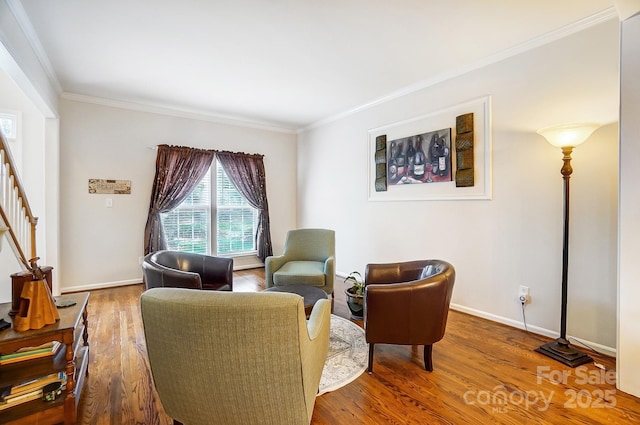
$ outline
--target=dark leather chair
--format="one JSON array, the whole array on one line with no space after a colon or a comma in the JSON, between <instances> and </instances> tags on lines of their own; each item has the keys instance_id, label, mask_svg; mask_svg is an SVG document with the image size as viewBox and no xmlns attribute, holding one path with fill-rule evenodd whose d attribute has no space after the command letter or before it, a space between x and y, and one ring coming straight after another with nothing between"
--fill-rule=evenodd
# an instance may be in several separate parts
<instances>
[{"instance_id":1,"label":"dark leather chair","mask_svg":"<svg viewBox=\"0 0 640 425\"><path fill-rule=\"evenodd\" d=\"M410 345L424 345L425 370L433 371L432 356L432 345L442 339L444 335L455 277L454 267L445 261L435 260L423 260L388 264L367 264L365 272L365 328L366 340L369 344L369 359L368 372L372 373L373 368L374 346L377 343Z\"/></svg>"},{"instance_id":2,"label":"dark leather chair","mask_svg":"<svg viewBox=\"0 0 640 425\"><path fill-rule=\"evenodd\" d=\"M144 281L147 289L158 287L170 287L194 289L233 291L233 259L177 251L161 250L149 254L144 257L142 265Z\"/></svg>"}]
</instances>

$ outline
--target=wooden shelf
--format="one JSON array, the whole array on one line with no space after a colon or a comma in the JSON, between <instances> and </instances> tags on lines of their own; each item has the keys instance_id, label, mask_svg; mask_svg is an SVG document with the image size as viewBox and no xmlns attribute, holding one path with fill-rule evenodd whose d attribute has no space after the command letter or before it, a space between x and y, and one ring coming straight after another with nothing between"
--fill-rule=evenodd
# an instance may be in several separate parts
<instances>
[{"instance_id":1,"label":"wooden shelf","mask_svg":"<svg viewBox=\"0 0 640 425\"><path fill-rule=\"evenodd\" d=\"M13 407L0 411L2 418L0 423L9 425L20 424L47 423L56 424L65 422L64 416L65 400L67 393L65 391L55 400L50 402L46 402L42 400L35 400L19 404ZM38 422L34 419L46 414L46 422Z\"/></svg>"},{"instance_id":2,"label":"wooden shelf","mask_svg":"<svg viewBox=\"0 0 640 425\"><path fill-rule=\"evenodd\" d=\"M44 376L55 372L59 372L65 370L66 364L65 356L66 352L66 348L63 344L56 354L51 357L29 360L8 365L0 366L0 387L4 387Z\"/></svg>"},{"instance_id":3,"label":"wooden shelf","mask_svg":"<svg viewBox=\"0 0 640 425\"><path fill-rule=\"evenodd\" d=\"M0 367L0 387L12 385L65 370L67 377L67 388L55 401L46 402L39 399L17 404L12 407L0 411L0 424L13 425L25 425L29 424L50 425L61 423L68 425L75 424L77 404L88 372L89 354L87 327L87 306L89 293L78 293L55 297L59 301L75 301L76 305L58 310L61 319L54 324L48 325L41 329L17 332L11 328L0 332L0 353L10 353L24 347L35 346L52 341L58 341L63 344L55 355L51 357L29 360ZM11 303L0 304L0 316L7 320Z\"/></svg>"}]
</instances>

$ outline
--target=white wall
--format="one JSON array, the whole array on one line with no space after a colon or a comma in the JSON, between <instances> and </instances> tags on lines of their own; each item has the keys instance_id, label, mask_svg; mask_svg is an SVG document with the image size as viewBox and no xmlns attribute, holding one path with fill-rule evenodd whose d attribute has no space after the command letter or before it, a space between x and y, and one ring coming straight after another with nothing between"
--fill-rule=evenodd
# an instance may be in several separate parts
<instances>
[{"instance_id":1,"label":"white wall","mask_svg":"<svg viewBox=\"0 0 640 425\"><path fill-rule=\"evenodd\" d=\"M12 300L11 281L10 275L23 270L23 268L14 254L10 246L7 234L6 234L1 238L0 265L0 303L10 302Z\"/></svg>"},{"instance_id":2,"label":"white wall","mask_svg":"<svg viewBox=\"0 0 640 425\"><path fill-rule=\"evenodd\" d=\"M160 144L179 145L240 152L264 154L274 251L281 252L286 231L295 226L296 150L296 134L247 128L207 121L139 111L62 98L59 103L61 118L60 141L60 170L61 228L60 251L62 291L67 291L121 284L140 282L142 274L138 258L143 255L143 238L155 169L156 151L149 148ZM90 178L131 180L131 195L88 194L88 182ZM105 208L105 198L113 198L113 208Z\"/></svg>"},{"instance_id":3,"label":"white wall","mask_svg":"<svg viewBox=\"0 0 640 425\"><path fill-rule=\"evenodd\" d=\"M534 132L541 127L573 121L596 121L606 124L573 153L571 247L569 281L568 334L587 340L612 353L615 349L617 209L618 21L612 20L576 34L416 92L312 128L300 135L298 150L298 226L336 229L337 269L343 275L353 270L363 271L366 263L431 258L450 260L458 272L452 301L459 309L518 326L522 321L520 306L515 300L519 284L530 286L532 302L526 309L529 328L549 335L559 332L562 235L562 153ZM368 130L433 112L486 95L492 96L493 152L493 199L489 201L454 201L368 202Z\"/></svg>"},{"instance_id":4,"label":"white wall","mask_svg":"<svg viewBox=\"0 0 640 425\"><path fill-rule=\"evenodd\" d=\"M49 263L46 247L47 215L45 204L45 162L47 158L44 154L44 137L45 119L40 112L6 73L0 69L0 111L10 111L19 112L21 117L20 122L19 139L8 143L20 177L28 197L29 204L34 215L39 218L36 234L37 255L41 258L39 265L51 265L55 268L55 264ZM0 257L10 257L0 261L0 302L5 302L11 300L11 274L22 271L24 267L19 263L9 246L5 241ZM56 278L54 270L54 284ZM24 254L29 256L30 252Z\"/></svg>"},{"instance_id":5,"label":"white wall","mask_svg":"<svg viewBox=\"0 0 640 425\"><path fill-rule=\"evenodd\" d=\"M19 2L4 0L0 0L0 67L3 81L1 102L7 102L11 109L22 111L22 120L23 134L21 150L21 177L25 186L34 215L39 217L37 229L37 254L41 259L38 264L52 266L54 270L53 285L54 293L59 293L58 276L59 269L57 248L58 244L58 229L57 225L58 209L58 180L50 178L56 175L58 167L56 154L58 140L57 127L58 120L57 111L58 94L61 90L58 82L48 67L48 61L34 49L29 38L22 26L24 22L24 12ZM5 285L0 282L0 300L10 300L10 285ZM19 90L6 84L10 80ZM5 272L5 267L1 266L0 271Z\"/></svg>"},{"instance_id":6,"label":"white wall","mask_svg":"<svg viewBox=\"0 0 640 425\"><path fill-rule=\"evenodd\" d=\"M640 123L638 119L640 112L640 14L621 23L621 108L620 131L620 221L618 319L618 332L617 385L622 390L640 397L640 369L638 365L640 358L640 287L638 283L640 274L640 263L637 259L640 255L640 199L638 195L638 183L640 179Z\"/></svg>"},{"instance_id":7,"label":"white wall","mask_svg":"<svg viewBox=\"0 0 640 425\"><path fill-rule=\"evenodd\" d=\"M21 23L15 16L25 14L20 3L4 0L0 0L0 68L4 69L36 107L45 116L51 118L57 116L57 102L60 89L59 84L43 65L43 59L33 48L28 36L20 25L25 20L23 15Z\"/></svg>"}]
</instances>

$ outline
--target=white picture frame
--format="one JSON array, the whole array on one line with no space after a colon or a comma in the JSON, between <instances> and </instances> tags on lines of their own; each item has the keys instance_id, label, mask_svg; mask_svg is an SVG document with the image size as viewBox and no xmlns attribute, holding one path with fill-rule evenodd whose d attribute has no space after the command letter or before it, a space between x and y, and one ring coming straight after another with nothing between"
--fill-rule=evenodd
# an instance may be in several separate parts
<instances>
[{"instance_id":1,"label":"white picture frame","mask_svg":"<svg viewBox=\"0 0 640 425\"><path fill-rule=\"evenodd\" d=\"M368 130L368 201L420 201L443 200L492 200L492 149L491 126L491 96L486 96L420 116L399 122ZM452 128L452 151L455 151L455 137L456 117L468 113L474 113L474 186L468 187L456 187L455 174L452 181L425 184L387 185L387 191L375 191L375 157L376 137L386 135L388 141L445 128ZM455 173L455 152L452 162Z\"/></svg>"}]
</instances>

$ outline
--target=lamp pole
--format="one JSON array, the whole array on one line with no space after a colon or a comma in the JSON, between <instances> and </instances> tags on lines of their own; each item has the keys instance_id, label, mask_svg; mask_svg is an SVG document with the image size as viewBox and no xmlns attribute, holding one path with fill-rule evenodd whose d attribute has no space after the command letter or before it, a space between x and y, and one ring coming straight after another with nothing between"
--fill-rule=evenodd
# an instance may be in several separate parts
<instances>
[{"instance_id":1,"label":"lamp pole","mask_svg":"<svg viewBox=\"0 0 640 425\"><path fill-rule=\"evenodd\" d=\"M564 218L563 239L562 274L561 315L561 320L560 339L566 341L567 302L568 294L568 268L569 246L569 222L570 200L570 177L573 171L571 164L571 154L573 150L573 146L562 147L563 157L563 166L561 170L564 183Z\"/></svg>"},{"instance_id":2,"label":"lamp pole","mask_svg":"<svg viewBox=\"0 0 640 425\"><path fill-rule=\"evenodd\" d=\"M537 132L545 137L549 142L555 146L561 147L563 155L563 165L561 171L564 187L564 213L562 267L561 296L561 311L560 336L555 340L540 346L534 350L571 367L575 367L592 361L591 357L580 351L570 344L566 336L568 281L569 237L570 187L570 177L573 171L571 164L571 154L575 146L583 142L600 125L594 124L568 124L555 127L545 128Z\"/></svg>"}]
</instances>

